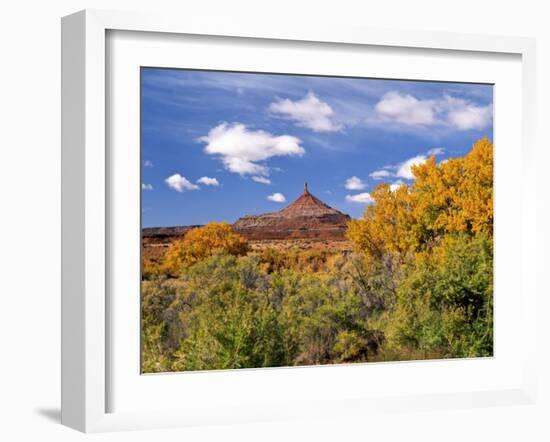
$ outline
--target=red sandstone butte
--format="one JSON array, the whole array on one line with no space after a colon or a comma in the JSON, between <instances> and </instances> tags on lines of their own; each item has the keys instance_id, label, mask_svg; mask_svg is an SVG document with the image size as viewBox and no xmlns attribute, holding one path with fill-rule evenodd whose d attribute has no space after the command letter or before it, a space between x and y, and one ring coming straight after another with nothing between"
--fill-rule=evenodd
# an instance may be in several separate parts
<instances>
[{"instance_id":1,"label":"red sandstone butte","mask_svg":"<svg viewBox=\"0 0 550 442\"><path fill-rule=\"evenodd\" d=\"M307 238L344 240L347 223L350 219L349 215L343 213L329 206L309 192L305 182L303 194L288 206L277 212L255 215L247 215L237 220L233 225L234 231L252 240L275 239L296 239Z\"/></svg>"}]
</instances>

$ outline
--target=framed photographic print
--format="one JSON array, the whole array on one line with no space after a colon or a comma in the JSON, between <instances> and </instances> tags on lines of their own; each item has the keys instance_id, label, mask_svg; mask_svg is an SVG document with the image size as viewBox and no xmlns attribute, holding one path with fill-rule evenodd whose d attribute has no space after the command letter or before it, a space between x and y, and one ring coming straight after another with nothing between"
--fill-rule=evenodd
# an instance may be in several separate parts
<instances>
[{"instance_id":1,"label":"framed photographic print","mask_svg":"<svg viewBox=\"0 0 550 442\"><path fill-rule=\"evenodd\" d=\"M533 42L527 39L338 28L277 29L237 23L214 29L208 23L103 11L87 11L63 18L63 423L83 431L211 424L405 410L527 403L533 400L535 366L529 342L534 332L534 215L527 189L532 181ZM522 173L522 185L512 178Z\"/></svg>"},{"instance_id":2,"label":"framed photographic print","mask_svg":"<svg viewBox=\"0 0 550 442\"><path fill-rule=\"evenodd\" d=\"M402 360L489 357L493 356L493 85L281 74L210 71L141 67L142 240L141 353L142 373L293 366Z\"/></svg>"}]
</instances>

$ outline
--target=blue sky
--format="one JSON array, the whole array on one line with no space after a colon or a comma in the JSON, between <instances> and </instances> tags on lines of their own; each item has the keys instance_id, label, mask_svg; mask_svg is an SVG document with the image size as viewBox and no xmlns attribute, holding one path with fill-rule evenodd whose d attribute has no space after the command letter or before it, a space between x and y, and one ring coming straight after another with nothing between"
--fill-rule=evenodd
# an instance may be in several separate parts
<instances>
[{"instance_id":1,"label":"blue sky","mask_svg":"<svg viewBox=\"0 0 550 442\"><path fill-rule=\"evenodd\" d=\"M467 153L475 141L483 136L493 137L493 89L492 85L242 73L142 68L142 222L144 227L202 224L212 221L233 222L241 216L279 210L301 195L304 181L308 181L310 192L332 206L357 219L371 201L369 192L382 181L397 187L400 183L411 182L410 166L424 161L432 154L440 161Z\"/></svg>"}]
</instances>

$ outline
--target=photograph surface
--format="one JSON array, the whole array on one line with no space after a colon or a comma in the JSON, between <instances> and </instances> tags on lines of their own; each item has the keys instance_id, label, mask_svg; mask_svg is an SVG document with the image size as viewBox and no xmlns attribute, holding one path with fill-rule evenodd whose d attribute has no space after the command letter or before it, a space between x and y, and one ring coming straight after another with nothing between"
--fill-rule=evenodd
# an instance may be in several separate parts
<instances>
[{"instance_id":1,"label":"photograph surface","mask_svg":"<svg viewBox=\"0 0 550 442\"><path fill-rule=\"evenodd\" d=\"M192 70L142 67L141 72L141 184L141 295L141 371L145 373L483 357L493 356L493 85L483 84Z\"/></svg>"}]
</instances>

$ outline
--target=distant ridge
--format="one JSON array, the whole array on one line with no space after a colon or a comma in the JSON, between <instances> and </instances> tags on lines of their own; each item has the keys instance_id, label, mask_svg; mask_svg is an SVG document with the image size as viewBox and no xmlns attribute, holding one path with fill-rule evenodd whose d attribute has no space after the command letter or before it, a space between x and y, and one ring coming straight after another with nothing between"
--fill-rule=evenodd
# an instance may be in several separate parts
<instances>
[{"instance_id":1,"label":"distant ridge","mask_svg":"<svg viewBox=\"0 0 550 442\"><path fill-rule=\"evenodd\" d=\"M348 221L352 218L347 215L331 207L310 193L305 182L303 192L294 202L279 211L257 215L247 215L240 218L233 224L234 231L252 240L314 239L329 240L344 240ZM188 225L186 226L164 227L148 227L142 229L142 240L144 245L151 244L168 244L176 239L181 238L190 230L202 225Z\"/></svg>"},{"instance_id":2,"label":"distant ridge","mask_svg":"<svg viewBox=\"0 0 550 442\"><path fill-rule=\"evenodd\" d=\"M306 182L301 196L288 206L277 212L255 215L247 215L237 220L233 225L234 231L250 239L290 239L307 238L330 239L345 239L345 234L347 223L350 219L349 215L343 213L331 207L310 193Z\"/></svg>"},{"instance_id":3,"label":"distant ridge","mask_svg":"<svg viewBox=\"0 0 550 442\"><path fill-rule=\"evenodd\" d=\"M168 244L176 239L181 238L189 231L195 228L201 227L201 225L190 225L186 226L162 227L150 227L142 228L141 236L143 245L152 244Z\"/></svg>"}]
</instances>

